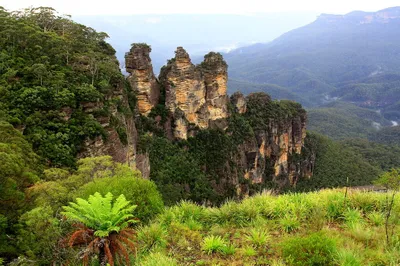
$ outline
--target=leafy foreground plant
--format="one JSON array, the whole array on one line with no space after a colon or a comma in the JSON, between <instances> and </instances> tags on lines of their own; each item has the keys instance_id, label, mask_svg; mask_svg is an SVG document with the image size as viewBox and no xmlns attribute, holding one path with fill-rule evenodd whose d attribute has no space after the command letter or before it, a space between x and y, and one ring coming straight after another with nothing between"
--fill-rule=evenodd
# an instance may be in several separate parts
<instances>
[{"instance_id":1,"label":"leafy foreground plant","mask_svg":"<svg viewBox=\"0 0 400 266\"><path fill-rule=\"evenodd\" d=\"M129 224L138 222L133 217L132 213L136 206L127 201L124 195L120 195L113 203L113 196L110 192L104 197L97 191L94 195L90 195L88 200L77 198L75 203L71 202L69 206L64 206L64 212L61 213L72 221L79 222L75 225L77 229L69 239L69 246L79 246L86 245L83 255L83 265L88 265L90 256L97 252L100 265L104 266L108 263L112 266L114 265L114 258L118 258L121 265L130 265L129 255L128 250L135 251L135 245L132 240L136 234L134 230L129 228ZM126 264L122 262L124 257Z\"/></svg>"}]
</instances>

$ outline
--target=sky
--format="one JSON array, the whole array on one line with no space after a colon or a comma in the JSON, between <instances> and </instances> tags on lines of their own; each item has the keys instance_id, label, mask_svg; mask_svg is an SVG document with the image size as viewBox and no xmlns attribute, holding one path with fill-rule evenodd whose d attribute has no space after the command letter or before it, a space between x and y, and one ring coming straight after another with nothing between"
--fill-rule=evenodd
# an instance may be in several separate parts
<instances>
[{"instance_id":1,"label":"sky","mask_svg":"<svg viewBox=\"0 0 400 266\"><path fill-rule=\"evenodd\" d=\"M310 12L340 14L344 14L355 10L370 11L375 11L389 7L400 6L400 0L337 0L333 1L319 0L214 0L114 0L110 1L102 0L0 0L0 5L9 10L15 10L31 6L49 6L54 8L62 14L77 15L120 15L143 14L246 14L259 13L282 12Z\"/></svg>"}]
</instances>

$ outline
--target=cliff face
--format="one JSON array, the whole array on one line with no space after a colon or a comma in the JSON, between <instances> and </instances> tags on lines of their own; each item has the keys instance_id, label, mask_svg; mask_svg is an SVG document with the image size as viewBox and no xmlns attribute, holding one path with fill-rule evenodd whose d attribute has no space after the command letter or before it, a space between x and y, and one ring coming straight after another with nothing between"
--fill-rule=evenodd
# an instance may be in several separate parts
<instances>
[{"instance_id":1,"label":"cliff face","mask_svg":"<svg viewBox=\"0 0 400 266\"><path fill-rule=\"evenodd\" d=\"M263 93L254 93L245 98L239 93L232 95L231 100L236 112L242 114L248 119L254 130L254 136L250 138L238 148L241 167L244 169L244 178L249 180L254 184L259 184L268 181L272 181L280 186L290 185L295 186L298 180L303 177L309 178L312 174L308 169L310 168L311 160L302 156L302 149L306 135L306 114L300 105L291 102L283 103L288 106L282 106L282 103L274 103L269 96Z\"/></svg>"},{"instance_id":2,"label":"cliff face","mask_svg":"<svg viewBox=\"0 0 400 266\"><path fill-rule=\"evenodd\" d=\"M147 116L150 112L153 107L158 103L160 93L160 89L156 78L153 72L150 56L151 49L148 45L144 44L133 44L130 51L125 56L126 71L130 74L128 80L132 88L136 92L137 102L137 107L140 114Z\"/></svg>"},{"instance_id":3,"label":"cliff face","mask_svg":"<svg viewBox=\"0 0 400 266\"><path fill-rule=\"evenodd\" d=\"M136 163L137 132L134 119L131 115L124 114L118 111L117 105L113 104L108 107L109 111L109 115L104 115L96 116L97 121L101 124L106 134L106 138L99 136L93 139L86 139L81 150L78 156L80 158L107 155L111 155L116 162L127 163L134 168ZM106 96L106 101L109 101L118 99L120 106L128 110L129 109L128 97L122 82L120 84L116 84L116 86L112 92ZM84 111L89 114L99 113L103 107L102 102L88 102L82 106Z\"/></svg>"},{"instance_id":4,"label":"cliff face","mask_svg":"<svg viewBox=\"0 0 400 266\"><path fill-rule=\"evenodd\" d=\"M199 66L192 65L189 55L182 47L178 47L175 53L175 58L171 59L166 66L162 68L160 75L160 82L165 90L165 106L173 115L175 123L173 131L175 138L184 139L193 134L191 128L205 129L211 127L224 127L223 123L217 122L226 119L228 115L227 106L227 65L220 54L210 53L206 55L203 63Z\"/></svg>"}]
</instances>

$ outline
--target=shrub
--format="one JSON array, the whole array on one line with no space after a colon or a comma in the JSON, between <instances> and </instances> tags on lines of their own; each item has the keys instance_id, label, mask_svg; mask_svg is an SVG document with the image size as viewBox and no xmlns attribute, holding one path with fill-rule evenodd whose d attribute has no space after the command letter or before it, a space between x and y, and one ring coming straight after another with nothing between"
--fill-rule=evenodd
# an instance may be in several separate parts
<instances>
[{"instance_id":1,"label":"shrub","mask_svg":"<svg viewBox=\"0 0 400 266\"><path fill-rule=\"evenodd\" d=\"M223 240L221 236L217 236L211 235L204 238L202 245L202 249L205 253L210 254L219 252L223 252L224 248L225 246L226 248L226 243L224 239Z\"/></svg>"},{"instance_id":2,"label":"shrub","mask_svg":"<svg viewBox=\"0 0 400 266\"><path fill-rule=\"evenodd\" d=\"M138 206L135 211L135 216L142 222L146 222L162 211L164 206L161 195L157 190L156 185L151 181L145 179L128 176L120 177L116 176L111 178L103 178L95 179L81 187L76 193L76 197L85 198L94 193L97 192L104 195L110 192L114 195L118 196L119 195L124 194L127 200L133 204Z\"/></svg>"},{"instance_id":3,"label":"shrub","mask_svg":"<svg viewBox=\"0 0 400 266\"><path fill-rule=\"evenodd\" d=\"M143 261L139 264L142 266L176 266L178 265L175 259L167 256L159 252L154 252L156 253L151 253L143 259Z\"/></svg>"},{"instance_id":4,"label":"shrub","mask_svg":"<svg viewBox=\"0 0 400 266\"><path fill-rule=\"evenodd\" d=\"M323 266L334 265L334 261L336 252L336 244L334 240L328 237L322 233L318 232L305 237L299 237L289 238L282 243L282 254L285 260L291 265L313 265L317 266L319 265Z\"/></svg>"}]
</instances>

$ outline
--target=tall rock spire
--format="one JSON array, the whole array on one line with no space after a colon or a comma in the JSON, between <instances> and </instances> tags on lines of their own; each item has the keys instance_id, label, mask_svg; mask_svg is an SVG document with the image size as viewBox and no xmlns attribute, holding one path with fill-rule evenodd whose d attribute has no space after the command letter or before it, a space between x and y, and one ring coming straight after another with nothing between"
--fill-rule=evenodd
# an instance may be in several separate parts
<instances>
[{"instance_id":1,"label":"tall rock spire","mask_svg":"<svg viewBox=\"0 0 400 266\"><path fill-rule=\"evenodd\" d=\"M160 77L160 82L166 91L166 107L173 115L175 122L174 135L176 138L185 139L190 135L190 127L193 126L202 129L215 126L221 126L221 123L213 123L217 121L225 120L228 116L227 105L228 101L227 92L227 65L220 54L214 53L210 53L205 56L204 62L197 66L192 63L188 54L182 47L178 47L175 53L175 58L171 59L165 67L161 70Z\"/></svg>"},{"instance_id":2,"label":"tall rock spire","mask_svg":"<svg viewBox=\"0 0 400 266\"><path fill-rule=\"evenodd\" d=\"M146 44L141 44L133 44L130 50L130 52L126 53L125 58L126 71L130 74L128 78L128 82L130 83L133 90L136 91L138 103L137 104L140 114L147 116L150 112L152 108L158 104L160 94L160 90L158 82L154 74L152 65L150 57L151 48Z\"/></svg>"}]
</instances>

